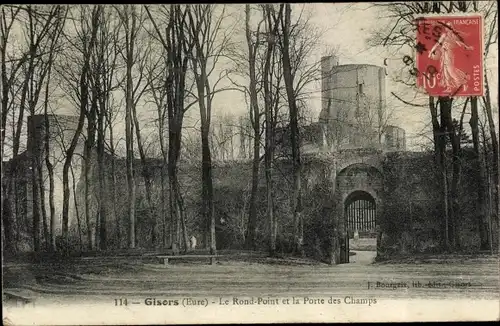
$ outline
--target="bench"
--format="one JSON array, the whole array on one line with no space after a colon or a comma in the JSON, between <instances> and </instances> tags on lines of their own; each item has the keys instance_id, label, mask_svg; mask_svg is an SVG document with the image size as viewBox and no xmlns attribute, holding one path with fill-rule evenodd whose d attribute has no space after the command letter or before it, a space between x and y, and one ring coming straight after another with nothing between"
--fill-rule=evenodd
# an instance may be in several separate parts
<instances>
[{"instance_id":1,"label":"bench","mask_svg":"<svg viewBox=\"0 0 500 326\"><path fill-rule=\"evenodd\" d=\"M210 260L210 264L213 265L215 264L215 259L220 255L215 255L207 254L205 255L200 254L196 255L169 255L157 256L155 257L161 260L165 266L169 266L168 265L169 260L176 259L195 258L209 258Z\"/></svg>"}]
</instances>

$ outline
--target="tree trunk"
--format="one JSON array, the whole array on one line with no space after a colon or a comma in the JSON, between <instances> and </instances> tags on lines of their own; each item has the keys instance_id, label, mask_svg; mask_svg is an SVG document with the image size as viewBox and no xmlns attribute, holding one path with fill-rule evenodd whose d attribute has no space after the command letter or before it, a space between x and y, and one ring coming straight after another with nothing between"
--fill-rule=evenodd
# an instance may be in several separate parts
<instances>
[{"instance_id":1,"label":"tree trunk","mask_svg":"<svg viewBox=\"0 0 500 326\"><path fill-rule=\"evenodd\" d=\"M126 114L126 138L127 156L126 161L127 171L128 201L129 225L129 248L134 249L136 244L135 231L135 209L136 195L134 175L133 166L133 160L134 158L132 144L133 139L131 122L130 112L132 84L132 80L131 71L127 71L127 106L128 106Z\"/></svg>"},{"instance_id":2,"label":"tree trunk","mask_svg":"<svg viewBox=\"0 0 500 326\"><path fill-rule=\"evenodd\" d=\"M1 102L2 105L0 133L0 155L2 167L2 176L3 178L4 147L6 131L7 123L7 119L9 108L9 92L7 70L6 60L7 62L6 51L7 47L6 44L8 40L3 35L0 38L0 54L1 76L0 91L2 95ZM2 213L2 220L4 220L4 217ZM7 31L3 32L6 33Z\"/></svg>"},{"instance_id":3,"label":"tree trunk","mask_svg":"<svg viewBox=\"0 0 500 326\"><path fill-rule=\"evenodd\" d=\"M259 179L260 151L260 115L258 103L256 71L256 53L258 44L254 45L251 34L250 25L250 4L245 5L246 21L246 35L247 45L249 53L248 58L250 82L249 88L250 96L250 114L253 132L253 150L252 173L252 182L249 208L249 212L247 230L245 238L245 245L246 249L251 249L255 250L255 241L257 225L257 199ZM258 34L256 43L258 42L259 35Z\"/></svg>"},{"instance_id":4,"label":"tree trunk","mask_svg":"<svg viewBox=\"0 0 500 326\"><path fill-rule=\"evenodd\" d=\"M105 110L104 101L102 101L101 106L98 117L98 131L97 150L97 154L99 177L99 197L98 201L99 221L99 244L101 250L107 250L107 230L106 226L107 220L107 211L106 206L108 202L107 198L106 183L106 178L104 162L104 154L105 156L104 147L105 136L104 125L104 120Z\"/></svg>"},{"instance_id":5,"label":"tree trunk","mask_svg":"<svg viewBox=\"0 0 500 326\"><path fill-rule=\"evenodd\" d=\"M284 24L282 22L283 30L282 40L283 44L282 55L284 80L289 108L290 122L290 134L292 154L293 178L293 207L294 235L294 248L293 250L295 254L302 254L302 230L301 226L302 222L301 183L301 170L300 147L300 141L298 121L298 110L295 96L292 71L291 72L290 52L289 54L290 44L291 8L290 4L285 4Z\"/></svg>"},{"instance_id":6,"label":"tree trunk","mask_svg":"<svg viewBox=\"0 0 500 326\"><path fill-rule=\"evenodd\" d=\"M63 168L63 199L62 222L62 235L63 239L68 239L69 219L69 200L70 196L69 181L69 170L71 166L71 158L68 158L67 153Z\"/></svg>"},{"instance_id":7,"label":"tree trunk","mask_svg":"<svg viewBox=\"0 0 500 326\"><path fill-rule=\"evenodd\" d=\"M438 168L438 174L441 181L442 191L443 196L442 200L444 208L443 210L444 218L442 225L443 245L447 250L450 246L449 239L449 221L448 198L448 187L445 150L446 144L446 136L445 131L438 121L438 111L437 106L442 104L439 100L436 104L433 96L429 96L429 107L431 115L431 119L433 128L434 150L435 156L435 161Z\"/></svg>"},{"instance_id":8,"label":"tree trunk","mask_svg":"<svg viewBox=\"0 0 500 326\"><path fill-rule=\"evenodd\" d=\"M209 229L207 230L209 234L210 244L210 254L216 254L216 237L215 218L213 200L213 187L211 155L209 141L209 126L206 122L202 127L202 196L203 206L202 210L204 218L208 225Z\"/></svg>"},{"instance_id":9,"label":"tree trunk","mask_svg":"<svg viewBox=\"0 0 500 326\"><path fill-rule=\"evenodd\" d=\"M88 137L85 143L84 166L84 195L85 199L84 203L85 211L86 228L87 232L88 250L92 252L93 248L98 249L98 244L96 241L97 234L93 233L97 228L98 221L96 217L95 224L96 225L92 225L91 213L90 208L90 204L92 196L90 191L91 181L90 171L93 157L92 153L93 145L93 131L90 126L87 130L88 130ZM88 121L89 125L93 124L92 123L89 118Z\"/></svg>"},{"instance_id":10,"label":"tree trunk","mask_svg":"<svg viewBox=\"0 0 500 326\"><path fill-rule=\"evenodd\" d=\"M38 173L37 174L38 181L37 183L39 188L40 212L42 217L43 237L44 246L45 250L50 251L50 240L49 223L47 219L46 205L45 200L45 192L42 169L41 161L37 160L38 167L37 168Z\"/></svg>"},{"instance_id":11,"label":"tree trunk","mask_svg":"<svg viewBox=\"0 0 500 326\"><path fill-rule=\"evenodd\" d=\"M266 139L265 168L267 204L267 218L269 222L269 232L270 236L269 241L269 250L270 256L274 256L276 253L276 248L277 226L275 214L274 215L273 187L272 172L273 174L272 164L274 152L273 151L273 132L270 122L269 125L266 121Z\"/></svg>"},{"instance_id":12,"label":"tree trunk","mask_svg":"<svg viewBox=\"0 0 500 326\"><path fill-rule=\"evenodd\" d=\"M478 168L476 181L477 181L478 200L477 201L478 213L477 211L478 219L478 226L480 241L480 249L483 250L489 249L488 230L486 223L487 208L485 207L486 203L486 182L485 177L486 175L484 161L480 149L480 142L478 122L479 121L478 108L478 101L477 97L471 97L471 118L469 122L471 127L473 142L474 153Z\"/></svg>"},{"instance_id":13,"label":"tree trunk","mask_svg":"<svg viewBox=\"0 0 500 326\"><path fill-rule=\"evenodd\" d=\"M275 126L272 93L273 84L272 80L274 69L271 68L271 61L274 57L275 46L274 42L278 25L276 22L272 27L271 11L270 6L266 5L264 9L264 18L267 22L267 31L271 33L267 43L266 57L264 64L263 79L265 110L265 166L267 213L267 218L269 222L269 253L271 257L276 255L277 221L274 211L273 188L273 178L272 180L275 140ZM277 106L279 102L278 94L275 98L275 105ZM278 85L276 88L279 89Z\"/></svg>"},{"instance_id":14,"label":"tree trunk","mask_svg":"<svg viewBox=\"0 0 500 326\"><path fill-rule=\"evenodd\" d=\"M11 161L9 171L11 171L10 176L7 177L13 180L9 180L6 186L2 181L2 196L3 194L2 203L2 229L4 230L4 234L3 249L5 253L12 254L16 253L15 246L16 239L15 234L15 228L14 224L17 216L13 216L12 201L12 195L14 191L14 187L9 185L14 182L13 178L14 174L12 170L16 168L13 165ZM4 168L2 168L2 174L4 174ZM21 232L18 229L17 232Z\"/></svg>"},{"instance_id":15,"label":"tree trunk","mask_svg":"<svg viewBox=\"0 0 500 326\"><path fill-rule=\"evenodd\" d=\"M175 193L176 189L175 182L172 176L171 168L169 167L169 199L170 221L170 233L169 231L171 241L170 246L172 248L177 247L179 242L178 227L179 222L179 218L176 206L176 195Z\"/></svg>"},{"instance_id":16,"label":"tree trunk","mask_svg":"<svg viewBox=\"0 0 500 326\"><path fill-rule=\"evenodd\" d=\"M178 170L177 166L180 153L181 139L182 117L176 116L176 119L181 119L180 126L178 120L177 122L170 120L169 137L168 166L168 171L170 198L171 224L176 227L172 236L173 242L180 246L181 242L185 253L189 248L189 242L187 234L187 228L184 211L184 207L178 179Z\"/></svg>"},{"instance_id":17,"label":"tree trunk","mask_svg":"<svg viewBox=\"0 0 500 326\"><path fill-rule=\"evenodd\" d=\"M137 117L136 105L133 105L132 112L132 118L135 128L136 135L137 141L137 145L139 152L141 161L142 169L141 168L143 178L145 183L145 187L147 206L148 213L149 217L152 221L152 233L151 245L153 248L155 247L157 230L157 226L155 214L153 207L151 185L152 181L148 169L148 164L146 160L146 155L143 147L141 134L140 129L139 121Z\"/></svg>"},{"instance_id":18,"label":"tree trunk","mask_svg":"<svg viewBox=\"0 0 500 326\"><path fill-rule=\"evenodd\" d=\"M84 186L85 196L85 212L87 227L88 246L89 250L96 249L97 251L100 247L99 240L99 219L98 215L99 211L91 213L90 206L95 188L91 186L93 185L95 180L94 156L95 138L97 129L96 125L97 111L98 111L97 106L98 102L95 81L92 85L91 96L91 102L90 109L87 113L87 139L85 140L84 163L84 178L85 182ZM92 218L92 213L95 217L95 219Z\"/></svg>"},{"instance_id":19,"label":"tree trunk","mask_svg":"<svg viewBox=\"0 0 500 326\"><path fill-rule=\"evenodd\" d=\"M111 120L108 120L108 125L110 136L109 144L112 157L111 160L111 172L110 170L112 180L111 181L112 210L113 220L115 225L116 241L116 245L118 249L122 248L123 235L122 228L122 218L117 215L117 202L118 200L116 190L116 186L117 182L116 173L115 150L114 145L114 135L113 128Z\"/></svg>"},{"instance_id":20,"label":"tree trunk","mask_svg":"<svg viewBox=\"0 0 500 326\"><path fill-rule=\"evenodd\" d=\"M455 130L451 113L453 98L440 98L440 103L442 126L451 141L452 149L452 177L449 198L449 224L451 244L454 249L457 249L460 245L460 241L458 229L459 223L456 212L459 210L458 195L458 188L461 168L460 163L460 141Z\"/></svg>"},{"instance_id":21,"label":"tree trunk","mask_svg":"<svg viewBox=\"0 0 500 326\"><path fill-rule=\"evenodd\" d=\"M74 181L72 184L73 200L73 202L75 206L75 214L77 221L77 230L78 234L79 244L80 251L83 251L83 235L78 207L78 203L77 198L78 198L76 188L76 184ZM73 167L71 166L70 168L72 179L75 180L75 176Z\"/></svg>"},{"instance_id":22,"label":"tree trunk","mask_svg":"<svg viewBox=\"0 0 500 326\"><path fill-rule=\"evenodd\" d=\"M40 209L38 180L37 176L39 172L38 171L38 165L36 155L36 151L35 153L31 152L31 169L32 173L31 177L32 187L32 205L33 219L32 226L33 244L33 248L36 253L40 250ZM34 123L34 120L31 121Z\"/></svg>"},{"instance_id":23,"label":"tree trunk","mask_svg":"<svg viewBox=\"0 0 500 326\"><path fill-rule=\"evenodd\" d=\"M54 169L52 164L50 160L49 144L48 133L46 133L45 144L45 162L47 169L49 181L49 205L50 227L50 249L54 252L56 249L56 239L57 225L55 213L54 194ZM47 109L47 105L45 105L45 129L49 130L48 114ZM48 101L46 98L46 102Z\"/></svg>"},{"instance_id":24,"label":"tree trunk","mask_svg":"<svg viewBox=\"0 0 500 326\"><path fill-rule=\"evenodd\" d=\"M166 162L164 159L161 169L161 191L160 198L161 204L160 202L161 208L161 217L163 222L162 235L162 240L163 248L167 248L168 241L167 224L166 203L165 196L166 198L166 192L165 181L166 183L165 170Z\"/></svg>"},{"instance_id":25,"label":"tree trunk","mask_svg":"<svg viewBox=\"0 0 500 326\"><path fill-rule=\"evenodd\" d=\"M496 130L492 112L491 97L488 79L487 76L487 70L484 71L485 85L485 96L483 97L484 107L488 123L488 127L490 135L492 150L492 183L493 189L491 197L492 197L491 210L495 215L491 217L494 220L495 234L492 245L498 248L498 226L500 222L499 218L500 206L500 169L499 162L500 158L499 153L499 149L498 136ZM487 156L485 159L489 159ZM499 124L500 126L500 119Z\"/></svg>"},{"instance_id":26,"label":"tree trunk","mask_svg":"<svg viewBox=\"0 0 500 326\"><path fill-rule=\"evenodd\" d=\"M181 222L182 234L184 243L184 247L186 253L190 247L190 246L187 229L187 225L185 215L184 206L179 184L177 177L177 173L176 175L175 182L175 189L177 205L176 206L177 209L179 214L179 218Z\"/></svg>"},{"instance_id":27,"label":"tree trunk","mask_svg":"<svg viewBox=\"0 0 500 326\"><path fill-rule=\"evenodd\" d=\"M260 157L259 153L260 145L260 141L259 136L254 138L253 156L252 165L252 182L250 199L248 220L246 236L245 237L245 248L255 250L255 241L257 225L257 197L259 178L259 165Z\"/></svg>"},{"instance_id":28,"label":"tree trunk","mask_svg":"<svg viewBox=\"0 0 500 326\"><path fill-rule=\"evenodd\" d=\"M274 256L276 252L276 246L277 228L274 211L273 190L273 182L272 177L273 171L272 167L274 154L274 131L272 127L272 122L271 120L272 112L267 111L272 108L266 106L266 138L265 145L266 143L265 162L265 172L266 184L267 218L269 222L269 232L270 236L269 241L269 252L271 256Z\"/></svg>"},{"instance_id":29,"label":"tree trunk","mask_svg":"<svg viewBox=\"0 0 500 326\"><path fill-rule=\"evenodd\" d=\"M131 30L127 30L127 34L126 55L126 114L125 118L126 142L126 169L128 192L129 236L129 248L134 249L136 245L135 209L136 199L136 194L134 174L133 163L134 159L133 144L133 131L132 112L134 104L133 93L133 84L132 69L135 61L134 52L135 38L131 35L136 33L136 18L135 7L128 5L127 6L124 11L131 11L126 13L127 27ZM128 26L129 22L130 17L132 26Z\"/></svg>"}]
</instances>

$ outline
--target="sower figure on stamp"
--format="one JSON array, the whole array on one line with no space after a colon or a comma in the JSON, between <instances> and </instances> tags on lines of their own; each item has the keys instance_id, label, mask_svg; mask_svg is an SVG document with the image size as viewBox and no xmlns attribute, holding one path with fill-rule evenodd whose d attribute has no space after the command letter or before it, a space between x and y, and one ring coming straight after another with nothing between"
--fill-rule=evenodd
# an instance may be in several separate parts
<instances>
[{"instance_id":1,"label":"sower figure on stamp","mask_svg":"<svg viewBox=\"0 0 500 326\"><path fill-rule=\"evenodd\" d=\"M464 72L455 66L453 50L457 45L467 50L473 50L473 47L466 45L463 41L463 39L457 31L453 30L450 23L443 24L445 28L438 41L433 47L429 53L429 58L435 60L440 60L440 68L441 78L440 85L446 88L445 92L451 92L458 89L460 86L466 87L467 81L470 77Z\"/></svg>"}]
</instances>

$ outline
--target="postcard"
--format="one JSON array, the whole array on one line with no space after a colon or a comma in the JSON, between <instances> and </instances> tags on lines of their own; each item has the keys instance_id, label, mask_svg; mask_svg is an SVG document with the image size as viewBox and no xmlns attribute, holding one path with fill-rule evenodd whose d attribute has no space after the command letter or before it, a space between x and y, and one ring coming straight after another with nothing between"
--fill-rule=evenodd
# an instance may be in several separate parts
<instances>
[{"instance_id":1,"label":"postcard","mask_svg":"<svg viewBox=\"0 0 500 326\"><path fill-rule=\"evenodd\" d=\"M500 320L499 233L498 44L497 3L492 1L409 1L380 3L157 4L3 5L0 15L2 132L2 305L4 325L112 325L349 322L494 321Z\"/></svg>"}]
</instances>

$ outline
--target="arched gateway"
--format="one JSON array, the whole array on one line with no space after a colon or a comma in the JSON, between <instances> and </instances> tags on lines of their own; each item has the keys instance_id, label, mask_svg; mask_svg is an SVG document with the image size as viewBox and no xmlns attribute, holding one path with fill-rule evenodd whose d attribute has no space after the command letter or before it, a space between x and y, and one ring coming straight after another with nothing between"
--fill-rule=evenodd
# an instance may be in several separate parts
<instances>
[{"instance_id":1,"label":"arched gateway","mask_svg":"<svg viewBox=\"0 0 500 326\"><path fill-rule=\"evenodd\" d=\"M382 207L380 199L382 188L382 175L380 171L372 165L364 163L354 163L342 169L336 176L336 193L338 206L337 215L337 222L339 227L338 240L338 263L349 263L349 240L355 237L370 238L376 239L377 235L377 226Z\"/></svg>"}]
</instances>

